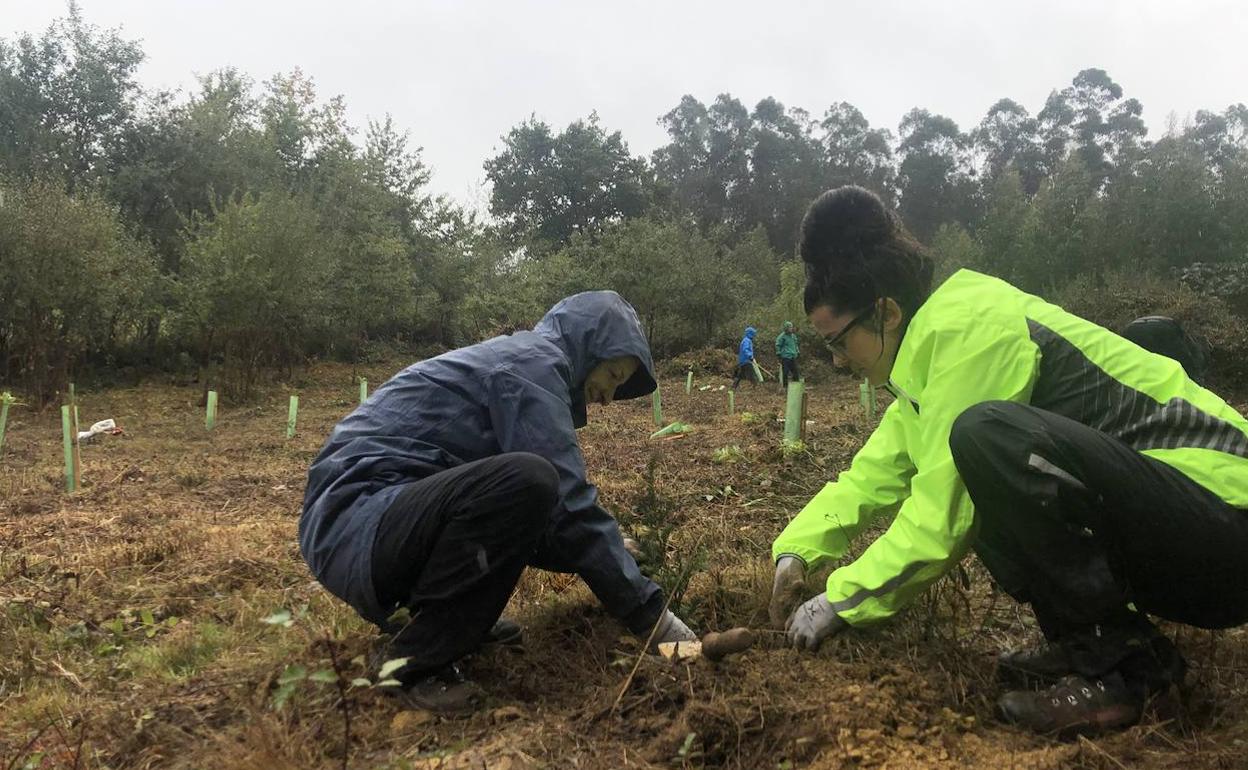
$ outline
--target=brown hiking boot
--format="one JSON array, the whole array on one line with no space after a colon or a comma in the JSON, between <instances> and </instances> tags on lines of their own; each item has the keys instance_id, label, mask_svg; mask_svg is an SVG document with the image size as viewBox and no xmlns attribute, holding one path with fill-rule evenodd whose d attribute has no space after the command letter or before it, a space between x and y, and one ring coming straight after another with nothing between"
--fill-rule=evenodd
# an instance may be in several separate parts
<instances>
[{"instance_id":1,"label":"brown hiking boot","mask_svg":"<svg viewBox=\"0 0 1248 770\"><path fill-rule=\"evenodd\" d=\"M403 684L395 686L380 686L379 690L401 701L406 708L421 709L440 714L453 714L474 711L484 700L484 693L479 686L467 679L457 665L450 664L433 670L410 674L405 672L401 677Z\"/></svg>"},{"instance_id":2,"label":"brown hiking boot","mask_svg":"<svg viewBox=\"0 0 1248 770\"><path fill-rule=\"evenodd\" d=\"M1051 687L1042 691L1019 690L1006 693L998 700L997 709L1002 720L1018 725L1034 732L1063 738L1126 728L1138 722L1142 714L1145 700L1143 688L1128 686L1120 674L1115 672L1097 679L1086 679L1073 675L1064 677Z\"/></svg>"},{"instance_id":3,"label":"brown hiking boot","mask_svg":"<svg viewBox=\"0 0 1248 770\"><path fill-rule=\"evenodd\" d=\"M1006 684L1028 688L1051 685L1063 677L1075 672L1067 648L1057 643L1046 640L1036 645L1027 648L1005 652L998 656L996 673L998 680Z\"/></svg>"}]
</instances>

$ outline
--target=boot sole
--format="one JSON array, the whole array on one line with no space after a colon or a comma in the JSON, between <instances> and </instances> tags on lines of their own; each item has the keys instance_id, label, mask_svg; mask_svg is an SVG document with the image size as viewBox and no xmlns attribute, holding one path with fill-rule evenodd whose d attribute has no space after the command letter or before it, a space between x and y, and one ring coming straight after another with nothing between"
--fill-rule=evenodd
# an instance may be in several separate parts
<instances>
[{"instance_id":1,"label":"boot sole","mask_svg":"<svg viewBox=\"0 0 1248 770\"><path fill-rule=\"evenodd\" d=\"M484 701L484 693L474 684L459 684L447 688L446 692L433 696L423 696L399 687L382 687L376 688L384 694L400 703L404 708L427 711L440 716L466 716L478 710Z\"/></svg>"}]
</instances>

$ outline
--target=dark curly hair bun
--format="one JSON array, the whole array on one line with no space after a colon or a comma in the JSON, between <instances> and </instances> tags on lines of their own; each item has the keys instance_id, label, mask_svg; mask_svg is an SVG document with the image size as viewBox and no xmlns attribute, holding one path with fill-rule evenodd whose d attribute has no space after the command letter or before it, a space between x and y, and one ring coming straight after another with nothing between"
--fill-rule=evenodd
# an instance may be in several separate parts
<instances>
[{"instance_id":1,"label":"dark curly hair bun","mask_svg":"<svg viewBox=\"0 0 1248 770\"><path fill-rule=\"evenodd\" d=\"M804 263L817 270L847 266L846 261L860 262L865 253L888 239L900 224L877 195L859 186L845 186L824 192L809 207L802 221L800 239L800 256Z\"/></svg>"},{"instance_id":2,"label":"dark curly hair bun","mask_svg":"<svg viewBox=\"0 0 1248 770\"><path fill-rule=\"evenodd\" d=\"M931 292L934 264L924 248L907 230L901 220L875 193L858 186L845 186L824 192L810 205L801 223L799 253L806 269L807 283L804 293L804 304L808 313L816 306L827 305L838 311L859 312L884 296L894 298L910 318Z\"/></svg>"}]
</instances>

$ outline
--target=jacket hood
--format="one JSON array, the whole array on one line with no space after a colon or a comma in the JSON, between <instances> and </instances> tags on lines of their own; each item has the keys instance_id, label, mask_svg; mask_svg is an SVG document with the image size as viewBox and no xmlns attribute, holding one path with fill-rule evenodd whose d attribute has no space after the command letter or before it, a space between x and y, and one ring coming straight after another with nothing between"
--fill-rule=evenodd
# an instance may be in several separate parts
<instances>
[{"instance_id":1,"label":"jacket hood","mask_svg":"<svg viewBox=\"0 0 1248 770\"><path fill-rule=\"evenodd\" d=\"M752 339L756 336L756 329L751 326L745 329L745 337Z\"/></svg>"},{"instance_id":2,"label":"jacket hood","mask_svg":"<svg viewBox=\"0 0 1248 770\"><path fill-rule=\"evenodd\" d=\"M563 350L570 362L572 415L575 427L580 428L587 424L587 410L584 398L584 384L593 367L605 360L621 356L635 356L641 363L631 378L615 390L614 400L635 398L649 394L656 389L652 356L636 312L632 306L614 291L593 291L580 293L563 299L550 309L533 330Z\"/></svg>"}]
</instances>

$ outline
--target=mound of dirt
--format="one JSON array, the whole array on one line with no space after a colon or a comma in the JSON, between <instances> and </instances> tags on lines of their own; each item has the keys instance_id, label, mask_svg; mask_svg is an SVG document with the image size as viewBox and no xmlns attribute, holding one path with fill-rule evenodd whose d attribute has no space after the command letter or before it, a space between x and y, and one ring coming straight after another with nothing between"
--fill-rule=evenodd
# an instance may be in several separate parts
<instances>
[{"instance_id":1,"label":"mound of dirt","mask_svg":"<svg viewBox=\"0 0 1248 770\"><path fill-rule=\"evenodd\" d=\"M687 352L665 360L656 364L660 377L683 377L687 371L693 370L695 376L704 375L715 375L732 376L736 367L736 351L720 348L704 348Z\"/></svg>"}]
</instances>

